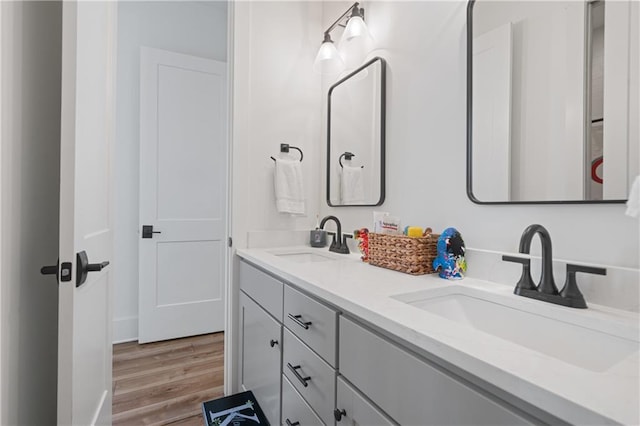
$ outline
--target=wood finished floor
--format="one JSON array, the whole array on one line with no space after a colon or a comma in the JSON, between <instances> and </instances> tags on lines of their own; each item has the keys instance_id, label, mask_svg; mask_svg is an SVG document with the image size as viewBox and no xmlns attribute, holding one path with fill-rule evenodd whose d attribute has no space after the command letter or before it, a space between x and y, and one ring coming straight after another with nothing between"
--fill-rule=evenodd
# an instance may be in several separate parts
<instances>
[{"instance_id":1,"label":"wood finished floor","mask_svg":"<svg viewBox=\"0 0 640 426\"><path fill-rule=\"evenodd\" d=\"M113 426L133 425L159 425L202 426L201 402L223 396L223 371L224 333L218 333L140 345L136 342L113 345Z\"/></svg>"}]
</instances>

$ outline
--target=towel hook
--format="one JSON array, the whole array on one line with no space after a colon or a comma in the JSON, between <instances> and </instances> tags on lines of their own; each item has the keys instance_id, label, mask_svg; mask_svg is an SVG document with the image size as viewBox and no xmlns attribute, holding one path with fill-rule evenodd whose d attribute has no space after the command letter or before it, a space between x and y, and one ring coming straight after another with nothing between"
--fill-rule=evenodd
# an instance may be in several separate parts
<instances>
[{"instance_id":1,"label":"towel hook","mask_svg":"<svg viewBox=\"0 0 640 426\"><path fill-rule=\"evenodd\" d=\"M339 163L342 169L343 168L344 168L342 161L343 156L344 157L346 161L347 160L351 161L354 156L356 155L350 152L344 152L339 158ZM361 166L361 168L364 168L364 166Z\"/></svg>"},{"instance_id":2,"label":"towel hook","mask_svg":"<svg viewBox=\"0 0 640 426\"><path fill-rule=\"evenodd\" d=\"M302 162L303 158L303 153L301 149L297 147L293 146L289 146L291 145L285 143L281 143L280 146L280 152L288 153L290 149L294 149L298 151L300 154L300 160L298 161ZM274 161L276 161L276 160L273 156L269 157Z\"/></svg>"}]
</instances>

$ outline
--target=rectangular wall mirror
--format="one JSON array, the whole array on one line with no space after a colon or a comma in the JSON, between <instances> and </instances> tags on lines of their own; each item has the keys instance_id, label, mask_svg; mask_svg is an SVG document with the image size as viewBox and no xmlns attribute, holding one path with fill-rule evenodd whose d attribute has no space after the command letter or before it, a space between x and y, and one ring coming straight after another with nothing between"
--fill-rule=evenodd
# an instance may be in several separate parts
<instances>
[{"instance_id":1,"label":"rectangular wall mirror","mask_svg":"<svg viewBox=\"0 0 640 426\"><path fill-rule=\"evenodd\" d=\"M333 85L328 92L327 162L326 173L327 204L336 207L353 206L378 206L384 202L385 194L385 121L386 63L384 59L377 57L371 60Z\"/></svg>"},{"instance_id":2,"label":"rectangular wall mirror","mask_svg":"<svg viewBox=\"0 0 640 426\"><path fill-rule=\"evenodd\" d=\"M638 34L639 6L636 2L623 0L577 1L509 1L471 0L468 5L467 148L467 192L472 201L479 203L573 203L624 202L634 177L639 174L638 117L640 38Z\"/></svg>"}]
</instances>

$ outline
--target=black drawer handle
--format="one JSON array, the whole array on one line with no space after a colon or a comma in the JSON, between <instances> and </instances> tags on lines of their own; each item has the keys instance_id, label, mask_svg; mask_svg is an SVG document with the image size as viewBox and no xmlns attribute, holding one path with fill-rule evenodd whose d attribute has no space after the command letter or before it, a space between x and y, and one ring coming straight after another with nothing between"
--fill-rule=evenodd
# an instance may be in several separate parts
<instances>
[{"instance_id":1,"label":"black drawer handle","mask_svg":"<svg viewBox=\"0 0 640 426\"><path fill-rule=\"evenodd\" d=\"M277 340L271 339L270 342L270 347L274 348L273 347L278 344L278 341Z\"/></svg>"},{"instance_id":2,"label":"black drawer handle","mask_svg":"<svg viewBox=\"0 0 640 426\"><path fill-rule=\"evenodd\" d=\"M311 380L311 378L309 377L303 377L299 374L297 370L301 368L301 365L293 366L289 363L287 363L287 366L290 370L301 383L305 387L309 386L307 382Z\"/></svg>"},{"instance_id":3,"label":"black drawer handle","mask_svg":"<svg viewBox=\"0 0 640 426\"><path fill-rule=\"evenodd\" d=\"M287 417L286 422L287 426L299 426L300 424L300 422L298 421L292 423Z\"/></svg>"},{"instance_id":4,"label":"black drawer handle","mask_svg":"<svg viewBox=\"0 0 640 426\"><path fill-rule=\"evenodd\" d=\"M306 330L308 330L310 325L313 323L311 322L305 322L300 319L302 315L294 315L290 313L289 312L288 317L290 319L300 326Z\"/></svg>"},{"instance_id":5,"label":"black drawer handle","mask_svg":"<svg viewBox=\"0 0 640 426\"><path fill-rule=\"evenodd\" d=\"M334 417L337 422L340 422L343 416L346 416L346 411L343 409L341 410L337 408L334 411Z\"/></svg>"}]
</instances>

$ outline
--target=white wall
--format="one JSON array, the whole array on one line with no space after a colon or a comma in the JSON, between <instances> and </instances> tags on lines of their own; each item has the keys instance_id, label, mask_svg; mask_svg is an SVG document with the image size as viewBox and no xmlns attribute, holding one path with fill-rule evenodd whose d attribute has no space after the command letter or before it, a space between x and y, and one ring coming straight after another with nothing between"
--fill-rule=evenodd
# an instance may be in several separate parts
<instances>
[{"instance_id":1,"label":"white wall","mask_svg":"<svg viewBox=\"0 0 640 426\"><path fill-rule=\"evenodd\" d=\"M2 68L1 93L2 151L1 226L3 231L1 245L1 320L0 391L2 395L0 425L50 424L56 416L57 374L57 322L58 294L55 277L39 275L40 266L55 264L58 255L60 103L61 53L61 2L2 2L1 42Z\"/></svg>"},{"instance_id":2,"label":"white wall","mask_svg":"<svg viewBox=\"0 0 640 426\"><path fill-rule=\"evenodd\" d=\"M320 21L322 6L319 2L261 2L234 2L233 57L232 159L233 164L231 182L233 247L247 248L249 231L264 231L268 235L294 229L308 230L315 222L315 216L322 208L324 197L323 183L320 179L325 146L321 138L321 80L312 70L316 52L322 40ZM306 217L294 217L276 212L273 179L274 166L270 156L277 156L281 141L300 147L304 153L303 169L306 191ZM238 342L232 339L225 342L227 376L224 387L228 391L237 390L233 355ZM238 290L236 281L227 295L231 321L227 328L226 337L236 337L237 317L233 309L237 304ZM237 280L238 260L234 256L230 279Z\"/></svg>"},{"instance_id":3,"label":"white wall","mask_svg":"<svg viewBox=\"0 0 640 426\"><path fill-rule=\"evenodd\" d=\"M336 214L343 222L343 229L350 230L364 226L371 227L373 210L389 211L401 217L404 225L430 226L438 232L451 225L459 229L468 247L500 251L516 252L521 233L531 223L541 223L551 232L555 258L634 268L640 267L638 221L624 215L625 205L503 205L491 206L475 205L466 197L466 153L466 2L374 2L364 3L367 21L378 48L370 54L384 57L388 60L387 113L387 200L383 206L376 208L329 208L323 203L322 214ZM349 3L325 3L325 21L330 23ZM325 82L325 91L330 86Z\"/></svg>"},{"instance_id":4,"label":"white wall","mask_svg":"<svg viewBox=\"0 0 640 426\"><path fill-rule=\"evenodd\" d=\"M246 247L246 231L303 229L314 223L325 193L320 193L320 170L324 165L320 159L325 146L321 143L320 79L311 71L317 48L322 41L322 31L319 25L320 3L314 2L240 2L235 4L234 93L233 179L234 215L233 237L235 247ZM306 216L295 217L276 212L273 178L274 164L269 156L279 156L279 143L287 143L299 147L304 153L303 170L306 193ZM291 155L297 158L298 153L292 150Z\"/></svg>"},{"instance_id":5,"label":"white wall","mask_svg":"<svg viewBox=\"0 0 640 426\"><path fill-rule=\"evenodd\" d=\"M118 53L116 139L115 148L115 180L114 295L114 341L135 340L137 336L138 306L138 247L139 231L138 227L139 175L139 46L147 46L226 62L227 54L227 2L216 1L208 2L132 2L126 1L118 5Z\"/></svg>"}]
</instances>

